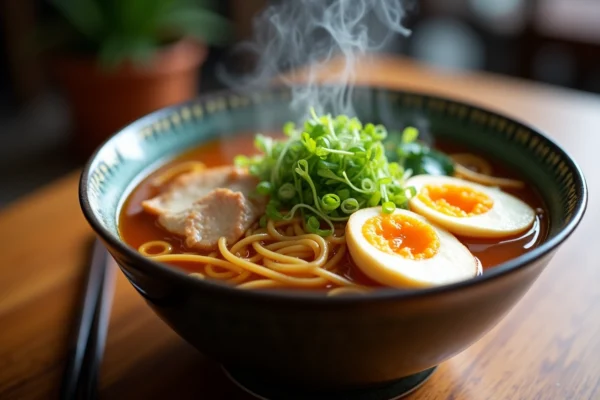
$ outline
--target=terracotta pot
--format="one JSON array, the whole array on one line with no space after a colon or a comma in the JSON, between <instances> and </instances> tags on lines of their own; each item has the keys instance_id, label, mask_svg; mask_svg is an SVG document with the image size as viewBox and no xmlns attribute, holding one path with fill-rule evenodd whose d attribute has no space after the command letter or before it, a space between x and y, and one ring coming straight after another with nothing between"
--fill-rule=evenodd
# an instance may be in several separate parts
<instances>
[{"instance_id":1,"label":"terracotta pot","mask_svg":"<svg viewBox=\"0 0 600 400\"><path fill-rule=\"evenodd\" d=\"M148 62L143 66L127 63L113 70L107 70L98 65L96 59L69 55L53 58L52 65L54 75L62 88L71 108L72 118L74 123L73 144L78 157L87 157L102 141L125 125L142 116L163 107L189 100L196 95L198 88L199 67L205 59L207 51L206 46L189 40L182 40L161 50Z\"/></svg>"}]
</instances>

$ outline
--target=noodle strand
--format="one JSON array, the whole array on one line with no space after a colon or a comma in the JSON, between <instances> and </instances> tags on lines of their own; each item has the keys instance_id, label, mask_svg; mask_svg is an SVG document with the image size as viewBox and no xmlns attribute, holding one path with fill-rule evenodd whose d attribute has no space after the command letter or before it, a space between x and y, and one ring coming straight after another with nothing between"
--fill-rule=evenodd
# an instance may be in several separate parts
<instances>
[{"instance_id":1,"label":"noodle strand","mask_svg":"<svg viewBox=\"0 0 600 400\"><path fill-rule=\"evenodd\" d=\"M242 289L255 290L288 287L315 289L325 289L331 295L350 293L362 293L367 289L338 274L339 265L344 262L347 251L344 233L337 227L334 235L324 238L316 234L306 232L300 219L293 219L284 221L269 220L265 228L261 228L256 224L246 231L244 236L228 248L226 240L223 236L218 241L218 249L206 255L191 253L173 253L173 246L165 241L152 241L142 244L138 249L141 254L154 260L167 263L190 263L197 269L189 275L200 279L210 279L222 281Z\"/></svg>"}]
</instances>

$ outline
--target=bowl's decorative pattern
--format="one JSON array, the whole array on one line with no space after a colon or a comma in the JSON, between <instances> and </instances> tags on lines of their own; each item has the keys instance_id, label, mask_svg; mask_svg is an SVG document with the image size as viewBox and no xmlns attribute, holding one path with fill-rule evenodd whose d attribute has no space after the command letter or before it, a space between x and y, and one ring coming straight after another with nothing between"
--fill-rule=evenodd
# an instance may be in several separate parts
<instances>
[{"instance_id":1,"label":"bowl's decorative pattern","mask_svg":"<svg viewBox=\"0 0 600 400\"><path fill-rule=\"evenodd\" d=\"M537 171L528 169L524 171L529 180L537 182L550 208L560 210L561 218L552 222L551 235L570 222L573 218L575 209L581 204L583 182L578 177L577 168L566 154L555 144L526 126L489 111L455 101L419 94L404 92L393 92L382 89L357 88L354 93L357 104L373 102L374 94L380 96L379 103L383 101L403 115L425 116L434 121L440 121L432 129L434 136L449 136L464 142L473 137L468 130L479 129L483 138L491 143L476 143L483 151L498 157L494 152L492 139L496 136L499 143L506 144L499 151L516 151L521 161L529 159L529 164L535 164ZM273 105L280 106L289 102L292 93L287 89L279 88L246 95L231 93L222 93L195 100L189 103L163 110L142 119L125 129L116 137L108 142L95 159L89 172L89 186L87 195L93 212L116 234L115 217L122 191L110 191L106 189L115 186L122 188L132 182L143 168L133 169L137 157L119 149L118 142L144 143L146 147L162 148L164 143L181 142L180 136L185 135L198 144L214 135L228 133L218 131L218 119L236 118L236 111L242 109L253 110L257 113L263 112ZM211 118L217 118L217 131L201 135L194 129ZM448 119L457 130L447 133L441 123ZM364 119L377 122L379 116ZM466 134L460 135L460 128L465 128ZM135 136L124 142L124 136ZM541 172L539 165L545 166ZM125 175L129 180L122 180ZM112 205L108 210L106 204Z\"/></svg>"}]
</instances>

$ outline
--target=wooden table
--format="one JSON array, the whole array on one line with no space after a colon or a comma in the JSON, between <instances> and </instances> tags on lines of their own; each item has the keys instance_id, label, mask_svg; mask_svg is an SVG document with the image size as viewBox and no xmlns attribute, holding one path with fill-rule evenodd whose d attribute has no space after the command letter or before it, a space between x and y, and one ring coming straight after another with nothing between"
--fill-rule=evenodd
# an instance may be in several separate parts
<instances>
[{"instance_id":1,"label":"wooden table","mask_svg":"<svg viewBox=\"0 0 600 400\"><path fill-rule=\"evenodd\" d=\"M497 327L472 347L442 365L427 384L409 397L416 399L600 399L600 259L597 254L600 216L600 97L531 83L482 74L454 74L431 70L404 60L380 58L371 63L362 63L357 71L362 81L385 86L423 90L463 99L496 109L534 124L556 139L579 162L587 176L590 189L590 201L586 217L575 234L562 247L544 273L524 298ZM77 196L78 173L73 173L3 210L0 214L0 399L52 398L56 396L62 371L70 323L75 311L87 259L86 248L93 235L80 211ZM149 308L119 272L101 380L101 396L107 399L167 398L240 399L248 398L225 379L218 368L173 333Z\"/></svg>"}]
</instances>

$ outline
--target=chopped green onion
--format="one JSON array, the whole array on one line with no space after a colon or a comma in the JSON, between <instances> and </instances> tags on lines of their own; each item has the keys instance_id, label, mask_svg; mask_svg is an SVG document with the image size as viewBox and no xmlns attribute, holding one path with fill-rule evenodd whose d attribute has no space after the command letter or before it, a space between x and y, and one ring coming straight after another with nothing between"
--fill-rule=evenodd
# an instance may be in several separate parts
<instances>
[{"instance_id":1,"label":"chopped green onion","mask_svg":"<svg viewBox=\"0 0 600 400\"><path fill-rule=\"evenodd\" d=\"M368 203L369 207L373 207L377 205L381 201L381 197L382 197L380 192L374 192L370 198L369 197Z\"/></svg>"},{"instance_id":2,"label":"chopped green onion","mask_svg":"<svg viewBox=\"0 0 600 400\"><path fill-rule=\"evenodd\" d=\"M393 213L396 208L396 204L394 202L388 201L389 202L385 202L382 206L382 212L385 214L389 214Z\"/></svg>"},{"instance_id":3,"label":"chopped green onion","mask_svg":"<svg viewBox=\"0 0 600 400\"><path fill-rule=\"evenodd\" d=\"M266 154L271 154L272 151L273 139L269 137L259 134L257 135L256 135L254 143L256 148L260 151Z\"/></svg>"},{"instance_id":4,"label":"chopped green onion","mask_svg":"<svg viewBox=\"0 0 600 400\"><path fill-rule=\"evenodd\" d=\"M337 191L337 193L340 199L341 200L343 201L349 198L350 194L350 191L347 189L341 189Z\"/></svg>"},{"instance_id":5,"label":"chopped green onion","mask_svg":"<svg viewBox=\"0 0 600 400\"><path fill-rule=\"evenodd\" d=\"M402 134L402 142L406 144L406 143L410 143L415 141L417 138L419 133L417 129L409 126L405 128Z\"/></svg>"},{"instance_id":6,"label":"chopped green onion","mask_svg":"<svg viewBox=\"0 0 600 400\"><path fill-rule=\"evenodd\" d=\"M268 203L266 209L266 214L268 218L277 221L283 220L283 217L276 205L273 203Z\"/></svg>"},{"instance_id":7,"label":"chopped green onion","mask_svg":"<svg viewBox=\"0 0 600 400\"><path fill-rule=\"evenodd\" d=\"M262 215L259 221L259 225L261 228L265 228L267 225L268 218L266 214L264 215Z\"/></svg>"},{"instance_id":8,"label":"chopped green onion","mask_svg":"<svg viewBox=\"0 0 600 400\"><path fill-rule=\"evenodd\" d=\"M320 228L320 224L319 220L315 217L314 216L310 216L307 221L307 230L312 233L314 233L321 236L326 237L332 234L333 230L332 229L328 230L324 230Z\"/></svg>"},{"instance_id":9,"label":"chopped green onion","mask_svg":"<svg viewBox=\"0 0 600 400\"><path fill-rule=\"evenodd\" d=\"M375 185L373 181L372 180L368 178L364 178L361 182L361 186L363 190L370 193L371 191L372 193L375 188Z\"/></svg>"},{"instance_id":10,"label":"chopped green onion","mask_svg":"<svg viewBox=\"0 0 600 400\"><path fill-rule=\"evenodd\" d=\"M332 211L336 209L340 206L341 202L340 198L337 194L329 193L322 197L321 201L322 203L322 208L326 211Z\"/></svg>"},{"instance_id":11,"label":"chopped green onion","mask_svg":"<svg viewBox=\"0 0 600 400\"><path fill-rule=\"evenodd\" d=\"M314 204L313 203L312 191L308 188L304 190L303 195L304 203L310 205Z\"/></svg>"},{"instance_id":12,"label":"chopped green onion","mask_svg":"<svg viewBox=\"0 0 600 400\"><path fill-rule=\"evenodd\" d=\"M342 202L341 207L340 207L343 212L347 214L351 214L359 209L359 202L354 198L348 198Z\"/></svg>"},{"instance_id":13,"label":"chopped green onion","mask_svg":"<svg viewBox=\"0 0 600 400\"><path fill-rule=\"evenodd\" d=\"M266 181L263 181L258 184L256 189L259 194L262 195L268 195L271 193L271 189L272 187L270 182Z\"/></svg>"},{"instance_id":14,"label":"chopped green onion","mask_svg":"<svg viewBox=\"0 0 600 400\"><path fill-rule=\"evenodd\" d=\"M287 182L280 187L278 191L278 195L281 200L288 200L293 199L296 193L296 190L293 184L288 182Z\"/></svg>"},{"instance_id":15,"label":"chopped green onion","mask_svg":"<svg viewBox=\"0 0 600 400\"><path fill-rule=\"evenodd\" d=\"M332 172L329 170L335 170L339 168L341 166L337 163L329 162L323 160L319 160L317 164L319 172L323 171L327 171ZM319 175L323 176L320 172Z\"/></svg>"},{"instance_id":16,"label":"chopped green onion","mask_svg":"<svg viewBox=\"0 0 600 400\"><path fill-rule=\"evenodd\" d=\"M283 127L283 131L286 136L291 137L294 135L295 131L295 124L292 122L287 122Z\"/></svg>"},{"instance_id":17,"label":"chopped green onion","mask_svg":"<svg viewBox=\"0 0 600 400\"><path fill-rule=\"evenodd\" d=\"M383 126L379 125L375 127L373 137L377 140L382 140L386 138L387 136L387 132Z\"/></svg>"},{"instance_id":18,"label":"chopped green onion","mask_svg":"<svg viewBox=\"0 0 600 400\"><path fill-rule=\"evenodd\" d=\"M283 126L286 140L276 140L258 134L254 144L261 154L253 157L239 156L235 158L236 165L247 168L260 182L257 187L257 194L270 195L266 210L266 217L260 220L261 227L266 223L266 218L276 220L288 220L299 210L309 231L322 235L332 234L334 228L333 223L347 221L349 215L364 207L381 206L384 212L392 212L398 207L407 208L409 199L417 193L414 189L404 186L410 172L404 161L410 159L410 146L416 145L418 131L410 126L401 134L390 135L384 126L371 123L363 124L358 119L345 116L319 115L311 108L309 118L301 124L288 123ZM388 143L395 140L398 162L389 162L386 150L391 151L382 140L387 138ZM330 229L322 229L326 224Z\"/></svg>"},{"instance_id":19,"label":"chopped green onion","mask_svg":"<svg viewBox=\"0 0 600 400\"><path fill-rule=\"evenodd\" d=\"M234 165L238 167L247 167L249 164L250 166L250 160L247 156L241 155L236 155L234 159Z\"/></svg>"}]
</instances>

